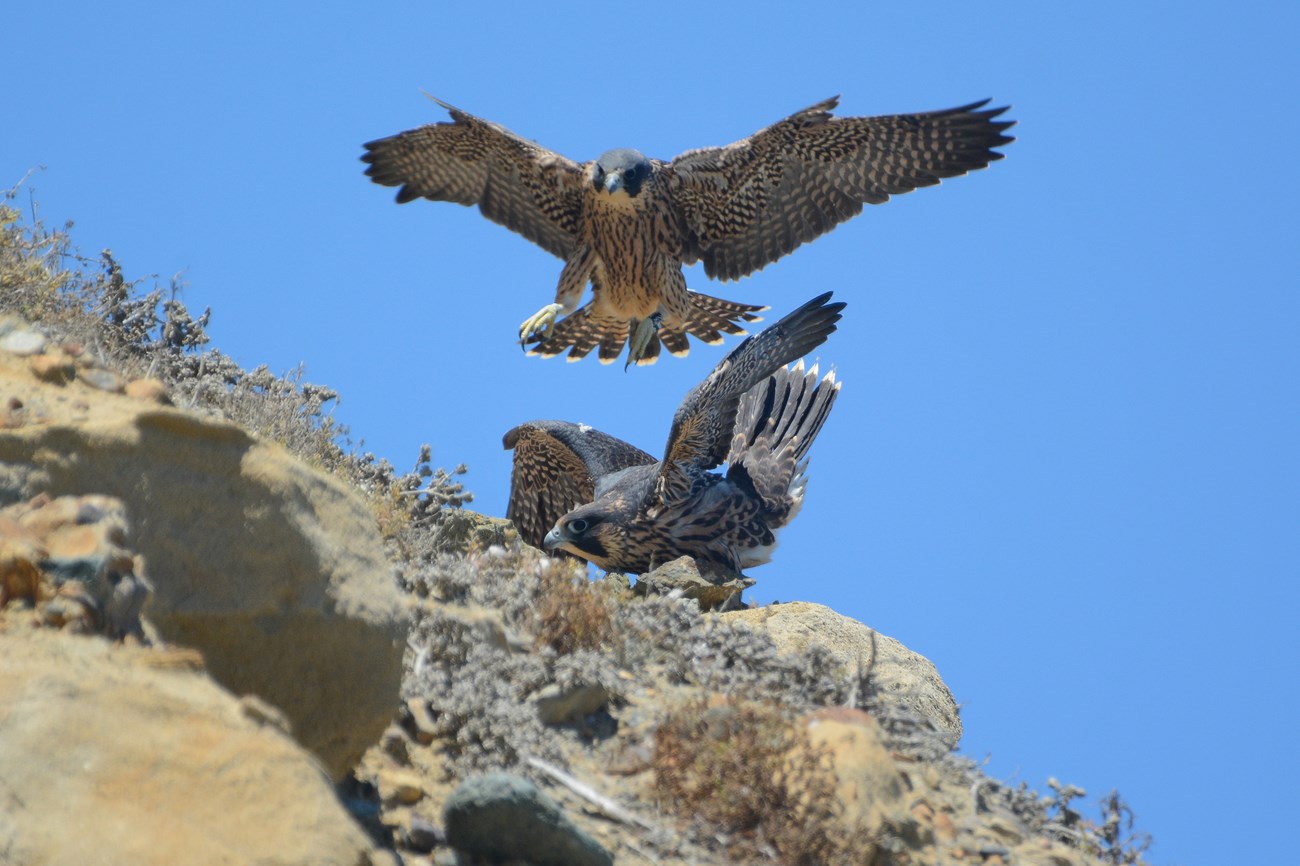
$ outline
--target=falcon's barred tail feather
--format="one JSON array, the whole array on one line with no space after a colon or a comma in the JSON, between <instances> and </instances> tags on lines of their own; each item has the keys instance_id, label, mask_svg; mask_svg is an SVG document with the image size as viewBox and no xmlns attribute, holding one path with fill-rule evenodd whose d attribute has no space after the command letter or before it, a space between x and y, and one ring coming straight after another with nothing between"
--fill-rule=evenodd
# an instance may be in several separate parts
<instances>
[{"instance_id":1,"label":"falcon's barred tail feather","mask_svg":"<svg viewBox=\"0 0 1300 866\"><path fill-rule=\"evenodd\" d=\"M693 322L698 317L705 320L740 321L763 321L763 317L754 314L763 312L767 308L766 304L743 304L735 300L729 300L699 293L695 291L688 291L690 302L690 318Z\"/></svg>"},{"instance_id":2,"label":"falcon's barred tail feather","mask_svg":"<svg viewBox=\"0 0 1300 866\"><path fill-rule=\"evenodd\" d=\"M709 338L717 336L716 331L736 335L743 335L747 333L741 322L749 323L762 321L762 317L757 314L768 309L766 305L754 305L731 301L695 292L688 291L690 303L690 322L687 329L690 333L705 342L711 344L718 341Z\"/></svg>"},{"instance_id":3,"label":"falcon's barred tail feather","mask_svg":"<svg viewBox=\"0 0 1300 866\"><path fill-rule=\"evenodd\" d=\"M745 474L768 514L770 525L777 528L788 523L799 509L806 484L807 453L829 414L840 389L834 370L820 378L816 364L806 372L802 360L790 368L782 368L748 391L741 400L727 462L731 467L728 476Z\"/></svg>"},{"instance_id":4,"label":"falcon's barred tail feather","mask_svg":"<svg viewBox=\"0 0 1300 866\"><path fill-rule=\"evenodd\" d=\"M621 319L596 316L591 313L592 303L588 304L557 322L543 338L536 337L530 338L527 354L545 357L553 357L569 350L567 360L571 362L583 359L599 345L601 363L609 363L617 357L628 337L628 324Z\"/></svg>"},{"instance_id":5,"label":"falcon's barred tail feather","mask_svg":"<svg viewBox=\"0 0 1300 866\"><path fill-rule=\"evenodd\" d=\"M688 327L689 333L705 344L712 345L720 345L723 341L723 337L719 326L696 322L692 322Z\"/></svg>"},{"instance_id":6,"label":"falcon's barred tail feather","mask_svg":"<svg viewBox=\"0 0 1300 866\"><path fill-rule=\"evenodd\" d=\"M627 364L650 365L658 360L661 346L676 357L687 356L690 348L688 333L706 343L717 344L722 341L722 333L742 335L747 333L740 323L762 321L756 313L766 310L767 306L739 303L691 292L691 320L678 324L665 323L647 335L645 345L636 357L629 356ZM527 354L551 358L568 351L567 361L580 361L599 346L598 357L602 364L610 364L618 358L638 322L629 323L621 319L596 316L592 312L594 304L590 302L570 315L556 322L544 336L527 337Z\"/></svg>"},{"instance_id":7,"label":"falcon's barred tail feather","mask_svg":"<svg viewBox=\"0 0 1300 866\"><path fill-rule=\"evenodd\" d=\"M670 353L678 357L685 357L689 352L689 341L684 332L679 328L664 324L658 332L659 339Z\"/></svg>"},{"instance_id":8,"label":"falcon's barred tail feather","mask_svg":"<svg viewBox=\"0 0 1300 866\"><path fill-rule=\"evenodd\" d=\"M598 359L601 364L610 364L617 360L627 339L627 330L625 325L622 330L614 329L607 330L603 335L600 342L598 354ZM655 353L657 354L657 347Z\"/></svg>"}]
</instances>

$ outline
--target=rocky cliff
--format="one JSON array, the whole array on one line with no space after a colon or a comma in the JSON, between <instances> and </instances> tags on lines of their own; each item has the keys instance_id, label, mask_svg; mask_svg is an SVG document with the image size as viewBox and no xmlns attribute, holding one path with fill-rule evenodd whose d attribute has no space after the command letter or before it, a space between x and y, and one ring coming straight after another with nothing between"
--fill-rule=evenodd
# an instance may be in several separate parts
<instances>
[{"instance_id":1,"label":"rocky cliff","mask_svg":"<svg viewBox=\"0 0 1300 866\"><path fill-rule=\"evenodd\" d=\"M384 463L343 453L319 409L324 390L233 366L221 354L202 350L202 321L126 285L110 256L95 274L61 272L50 242L0 209L0 289L0 580L0 863L652 863L1079 864L1140 862L1124 805L1113 797L1094 821L1075 809L1080 791L1056 784L1048 797L999 783L953 752L962 732L957 706L934 666L896 641L821 606L804 602L717 613L687 559L636 582L616 574L591 582L581 570L520 545L508 523L468 512L452 474L425 469L400 478Z\"/></svg>"}]
</instances>

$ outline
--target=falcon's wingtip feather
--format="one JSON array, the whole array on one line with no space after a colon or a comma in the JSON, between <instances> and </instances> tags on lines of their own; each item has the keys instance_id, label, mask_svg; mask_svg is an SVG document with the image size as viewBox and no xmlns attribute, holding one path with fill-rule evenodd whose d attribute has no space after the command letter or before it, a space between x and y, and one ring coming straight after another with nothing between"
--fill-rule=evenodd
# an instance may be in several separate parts
<instances>
[{"instance_id":1,"label":"falcon's wingtip feather","mask_svg":"<svg viewBox=\"0 0 1300 866\"><path fill-rule=\"evenodd\" d=\"M465 114L462 110L451 104L434 96L421 88L420 93L438 105L454 115L457 114Z\"/></svg>"},{"instance_id":2,"label":"falcon's wingtip feather","mask_svg":"<svg viewBox=\"0 0 1300 866\"><path fill-rule=\"evenodd\" d=\"M810 106L797 114L803 114L819 112L829 112L838 107L841 98L841 94L836 94L811 106Z\"/></svg>"}]
</instances>

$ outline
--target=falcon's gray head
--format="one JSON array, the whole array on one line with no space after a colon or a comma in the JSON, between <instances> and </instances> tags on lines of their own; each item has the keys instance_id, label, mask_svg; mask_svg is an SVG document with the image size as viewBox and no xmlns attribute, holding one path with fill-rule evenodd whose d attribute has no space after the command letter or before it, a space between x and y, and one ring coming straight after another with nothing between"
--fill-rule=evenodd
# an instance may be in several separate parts
<instances>
[{"instance_id":1,"label":"falcon's gray head","mask_svg":"<svg viewBox=\"0 0 1300 866\"><path fill-rule=\"evenodd\" d=\"M652 171L650 161L641 153L633 149L617 149L602 154L591 166L589 173L590 179L597 190L603 189L612 196L620 190L624 191L629 197L636 198Z\"/></svg>"},{"instance_id":2,"label":"falcon's gray head","mask_svg":"<svg viewBox=\"0 0 1300 866\"><path fill-rule=\"evenodd\" d=\"M600 568L610 568L612 563L621 560L623 551L629 544L625 524L626 516L622 501L598 500L573 510L558 520L555 526L545 537L543 546L547 551L560 549L588 560Z\"/></svg>"}]
</instances>

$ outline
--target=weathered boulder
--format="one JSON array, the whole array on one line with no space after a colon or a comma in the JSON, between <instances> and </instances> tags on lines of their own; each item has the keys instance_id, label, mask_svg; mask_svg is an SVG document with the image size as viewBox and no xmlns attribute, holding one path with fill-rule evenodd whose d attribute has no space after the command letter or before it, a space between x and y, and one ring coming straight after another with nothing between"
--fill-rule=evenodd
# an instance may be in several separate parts
<instances>
[{"instance_id":1,"label":"weathered boulder","mask_svg":"<svg viewBox=\"0 0 1300 866\"><path fill-rule=\"evenodd\" d=\"M453 793L446 803L444 813L447 843L464 854L490 862L524 861L542 866L611 866L613 859L606 850L571 822L557 803L528 779L504 773L494 773L465 780Z\"/></svg>"},{"instance_id":2,"label":"weathered boulder","mask_svg":"<svg viewBox=\"0 0 1300 866\"><path fill-rule=\"evenodd\" d=\"M766 632L782 652L801 653L816 641L850 672L869 667L870 687L892 705L904 707L934 725L955 747L962 730L957 705L950 691L930 661L897 641L827 607L807 602L793 602L719 614Z\"/></svg>"},{"instance_id":3,"label":"weathered boulder","mask_svg":"<svg viewBox=\"0 0 1300 866\"><path fill-rule=\"evenodd\" d=\"M60 631L13 625L0 626L0 862L57 866L91 863L188 864L260 863L353 866L370 862L371 842L340 805L320 763L274 725L260 724L245 705L195 669L192 653L176 662L173 651L134 648Z\"/></svg>"},{"instance_id":4,"label":"weathered boulder","mask_svg":"<svg viewBox=\"0 0 1300 866\"><path fill-rule=\"evenodd\" d=\"M399 693L406 613L371 514L363 500L344 484L294 458L276 444L260 441L234 425L87 386L77 379L61 386L38 381L21 358L0 353L0 396L21 409L0 430L0 505L44 492L53 496L95 493L115 496L125 504L134 549L143 554L155 592L146 614L164 639L200 649L214 678L236 693L254 693L279 707L291 721L297 739L322 758L334 778L340 778L386 727Z\"/></svg>"}]
</instances>

